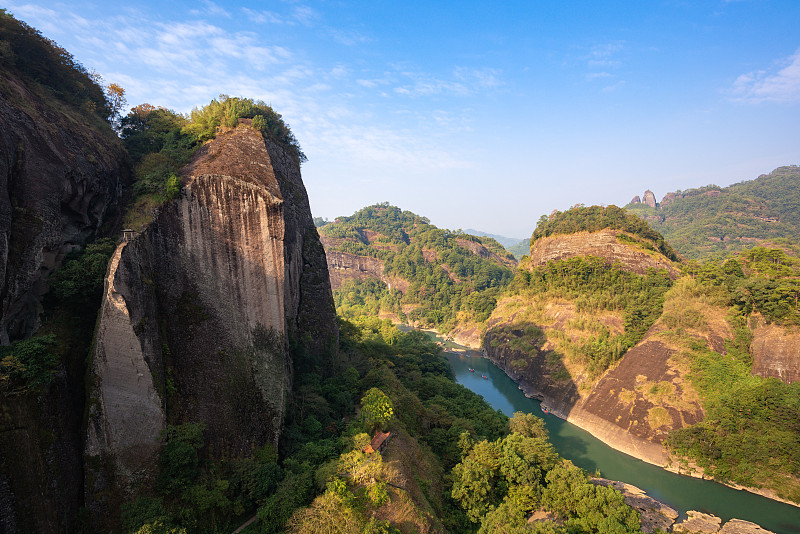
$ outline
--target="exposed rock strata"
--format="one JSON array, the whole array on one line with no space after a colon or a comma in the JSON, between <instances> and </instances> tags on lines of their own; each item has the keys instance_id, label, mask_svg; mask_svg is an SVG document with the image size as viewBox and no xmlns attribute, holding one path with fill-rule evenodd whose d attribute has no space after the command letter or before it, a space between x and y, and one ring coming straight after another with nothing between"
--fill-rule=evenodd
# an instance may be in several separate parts
<instances>
[{"instance_id":1,"label":"exposed rock strata","mask_svg":"<svg viewBox=\"0 0 800 534\"><path fill-rule=\"evenodd\" d=\"M789 329L774 325L763 325L753 329L753 339L751 343L751 352L753 356L753 374L765 377L775 377L787 383L800 382L800 332L796 329Z\"/></svg>"},{"instance_id":2,"label":"exposed rock strata","mask_svg":"<svg viewBox=\"0 0 800 534\"><path fill-rule=\"evenodd\" d=\"M647 189L644 194L642 201L643 204L647 205L652 208L655 208L657 204L655 196L653 192Z\"/></svg>"},{"instance_id":3,"label":"exposed rock strata","mask_svg":"<svg viewBox=\"0 0 800 534\"><path fill-rule=\"evenodd\" d=\"M667 270L671 278L675 278L679 275L679 271L668 259L663 256L629 244L620 242L617 236L622 232L608 229L595 232L578 232L573 234L548 236L537 240L532 244L529 264L530 268L545 264L550 261L588 255L604 258L610 263L619 263L626 269L638 274L645 274L649 268Z\"/></svg>"},{"instance_id":4,"label":"exposed rock strata","mask_svg":"<svg viewBox=\"0 0 800 534\"><path fill-rule=\"evenodd\" d=\"M267 443L277 443L293 366L307 364L306 359L322 359L339 341L325 257L313 224L297 163L281 148L251 128L241 126L204 146L183 173L183 188L179 199L162 207L154 221L141 235L118 249L109 269L106 293L93 356L93 389L86 448L87 465L101 465L86 472L86 502L96 518L155 474L160 432L168 419L170 423L205 422L205 440L212 454L222 457L243 457ZM295 362L289 352L289 339L298 349ZM141 425L134 429L130 418L142 417Z\"/></svg>"}]
</instances>

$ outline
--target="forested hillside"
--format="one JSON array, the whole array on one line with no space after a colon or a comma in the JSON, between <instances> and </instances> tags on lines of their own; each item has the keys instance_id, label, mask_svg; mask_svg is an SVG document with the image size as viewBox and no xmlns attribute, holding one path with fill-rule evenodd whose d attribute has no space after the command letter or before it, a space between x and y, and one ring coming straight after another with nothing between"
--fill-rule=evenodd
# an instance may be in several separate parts
<instances>
[{"instance_id":1,"label":"forested hillside","mask_svg":"<svg viewBox=\"0 0 800 534\"><path fill-rule=\"evenodd\" d=\"M794 165L781 167L768 174L753 180L740 182L724 188L714 185L667 194L655 208L642 204L628 204L625 209L642 217L670 243L681 254L691 259L719 257L758 245L778 247L799 255L800 247L797 243L797 237L800 233L800 166Z\"/></svg>"},{"instance_id":2,"label":"forested hillside","mask_svg":"<svg viewBox=\"0 0 800 534\"><path fill-rule=\"evenodd\" d=\"M449 331L458 322L480 322L486 319L494 308L496 294L513 278L514 259L496 240L437 228L426 218L384 203L365 208L349 217L343 217L318 229L328 253L335 252L378 259L382 266L382 278L400 280L392 289L376 279L350 281L337 290L334 285L336 303L344 314L355 315L382 311L395 314L402 322L411 321Z\"/></svg>"}]
</instances>

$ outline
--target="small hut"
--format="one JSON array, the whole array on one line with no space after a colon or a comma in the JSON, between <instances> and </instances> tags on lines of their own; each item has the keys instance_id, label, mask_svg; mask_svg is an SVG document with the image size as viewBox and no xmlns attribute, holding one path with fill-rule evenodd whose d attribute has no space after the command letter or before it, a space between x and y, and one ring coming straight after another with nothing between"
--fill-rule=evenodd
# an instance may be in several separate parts
<instances>
[{"instance_id":1,"label":"small hut","mask_svg":"<svg viewBox=\"0 0 800 534\"><path fill-rule=\"evenodd\" d=\"M370 442L362 451L368 454L371 454L377 451L382 454L385 450L387 446L391 436L391 432L384 433L378 430Z\"/></svg>"},{"instance_id":2,"label":"small hut","mask_svg":"<svg viewBox=\"0 0 800 534\"><path fill-rule=\"evenodd\" d=\"M127 242L133 240L138 234L139 233L132 229L123 229L122 232L122 240L123 242Z\"/></svg>"}]
</instances>

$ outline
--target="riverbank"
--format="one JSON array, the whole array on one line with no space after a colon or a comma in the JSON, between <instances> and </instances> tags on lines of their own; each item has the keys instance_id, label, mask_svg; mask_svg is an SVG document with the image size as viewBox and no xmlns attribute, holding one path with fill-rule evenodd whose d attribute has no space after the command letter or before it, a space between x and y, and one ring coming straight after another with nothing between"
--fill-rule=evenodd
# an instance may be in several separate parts
<instances>
[{"instance_id":1,"label":"riverbank","mask_svg":"<svg viewBox=\"0 0 800 534\"><path fill-rule=\"evenodd\" d=\"M746 491L779 502L800 508L800 504L780 497L772 490L745 486L733 483L720 482L704 475L703 468L695 465L684 465L662 445L634 436L610 422L577 406L565 406L561 400L550 397L523 380L517 373L503 365L504 362L491 358L484 349L480 354L499 368L516 384L526 397L539 400L548 408L549 413L566 421L587 432L610 447L627 455L675 474L711 481L741 491Z\"/></svg>"},{"instance_id":2,"label":"riverbank","mask_svg":"<svg viewBox=\"0 0 800 534\"><path fill-rule=\"evenodd\" d=\"M441 338L447 343L460 346L458 350L453 347L445 348L455 352L471 351L479 354L503 371L518 387L526 397L541 401L548 409L549 413L566 421L587 432L608 446L617 451L674 474L710 481L736 490L748 492L778 502L800 508L800 504L780 497L772 490L744 486L733 483L723 483L706 476L701 467L694 465L682 465L681 461L671 455L664 446L635 436L609 422L574 405L570 406L561 399L551 397L522 380L518 374L490 356L482 347L471 346L431 328L418 328L407 325L401 325L407 328L415 328Z\"/></svg>"}]
</instances>

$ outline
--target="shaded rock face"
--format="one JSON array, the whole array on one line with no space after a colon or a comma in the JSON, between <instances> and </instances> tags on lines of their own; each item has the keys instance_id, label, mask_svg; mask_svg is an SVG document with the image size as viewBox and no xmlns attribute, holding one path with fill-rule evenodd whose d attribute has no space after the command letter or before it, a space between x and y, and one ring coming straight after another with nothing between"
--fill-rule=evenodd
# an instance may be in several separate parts
<instances>
[{"instance_id":1,"label":"shaded rock face","mask_svg":"<svg viewBox=\"0 0 800 534\"><path fill-rule=\"evenodd\" d=\"M281 149L247 126L241 126L206 145L183 172L183 188L180 198L162 207L154 222L137 238L119 247L109 267L105 297L92 360L93 385L85 452L88 466L86 480L86 503L95 518L109 518L119 500L135 494L138 484L151 482L156 472L160 433L166 423L204 422L207 447L216 457L241 457L268 443L277 444L293 367L290 342L299 358L324 358L339 342L325 255L314 226L297 164Z\"/></svg>"},{"instance_id":2,"label":"shaded rock face","mask_svg":"<svg viewBox=\"0 0 800 534\"><path fill-rule=\"evenodd\" d=\"M800 331L787 329L774 325L763 325L754 329L751 345L751 352L753 356L753 374L764 377L775 377L787 383L800 382Z\"/></svg>"},{"instance_id":3,"label":"shaded rock face","mask_svg":"<svg viewBox=\"0 0 800 534\"><path fill-rule=\"evenodd\" d=\"M487 326L487 331L484 337L483 345L486 356L516 382L521 385L526 396L542 400L553 414L566 419L570 412L580 399L577 386L574 381L567 379L556 379L557 370L553 369L548 363L547 359L549 351L543 348L532 357L525 353L514 349L503 343L495 343L497 334L493 329L491 318ZM521 360L525 361L525 365L521 366L514 363Z\"/></svg>"},{"instance_id":4,"label":"shaded rock face","mask_svg":"<svg viewBox=\"0 0 800 534\"><path fill-rule=\"evenodd\" d=\"M125 172L121 164L125 156L120 142L107 125L93 125L75 113L45 101L23 83L0 69L0 342L4 344L33 335L40 325L43 297L47 290L47 276L60 266L68 253L103 231L117 220ZM58 368L53 381L39 393L0 397L0 532L52 532L76 530L83 489L82 461L83 369L85 353L71 354Z\"/></svg>"},{"instance_id":5,"label":"shaded rock face","mask_svg":"<svg viewBox=\"0 0 800 534\"><path fill-rule=\"evenodd\" d=\"M618 365L606 373L598 382L582 403L578 412L570 414L571 418L583 418L590 427L596 427L591 432L604 441L615 444L615 448L657 464L664 465L668 459L661 444L671 430L694 424L703 419L703 412L698 399L684 391L687 387L683 373L671 362L675 351L660 341L652 338L654 328L644 340L628 351Z\"/></svg>"},{"instance_id":6,"label":"shaded rock face","mask_svg":"<svg viewBox=\"0 0 800 534\"><path fill-rule=\"evenodd\" d=\"M630 202L632 204L639 204L641 203L641 199L638 194L637 196L634 196Z\"/></svg>"},{"instance_id":7,"label":"shaded rock face","mask_svg":"<svg viewBox=\"0 0 800 534\"><path fill-rule=\"evenodd\" d=\"M123 150L119 141L110 130L103 135L59 110L51 107L19 82L0 72L0 86L9 92L0 91L0 300L3 306L0 321L0 342L29 337L38 328L42 297L46 290L46 276L60 265L65 255L99 230L116 212L121 194Z\"/></svg>"},{"instance_id":8,"label":"shaded rock face","mask_svg":"<svg viewBox=\"0 0 800 534\"><path fill-rule=\"evenodd\" d=\"M644 194L642 202L652 208L655 208L657 204L654 193L648 189Z\"/></svg>"},{"instance_id":9,"label":"shaded rock face","mask_svg":"<svg viewBox=\"0 0 800 534\"><path fill-rule=\"evenodd\" d=\"M529 267L533 268L553 260L560 260L578 256L590 255L604 258L610 263L619 262L625 269L638 274L645 274L649 268L660 269L666 269L672 279L677 278L679 272L668 259L658 254L650 254L644 250L619 241L617 235L621 232L607 229L596 232L582 232L566 235L557 235L541 238L534 242L531 248Z\"/></svg>"}]
</instances>

